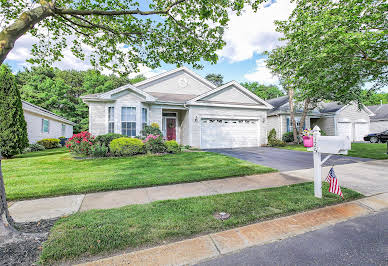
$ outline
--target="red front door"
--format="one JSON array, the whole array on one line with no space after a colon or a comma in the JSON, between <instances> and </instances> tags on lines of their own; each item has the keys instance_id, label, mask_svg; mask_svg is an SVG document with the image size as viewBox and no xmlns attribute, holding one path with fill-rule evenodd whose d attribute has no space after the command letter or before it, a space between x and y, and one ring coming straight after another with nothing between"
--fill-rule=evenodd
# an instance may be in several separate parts
<instances>
[{"instance_id":1,"label":"red front door","mask_svg":"<svg viewBox=\"0 0 388 266\"><path fill-rule=\"evenodd\" d=\"M167 134L167 140L176 140L176 119L174 118L166 118Z\"/></svg>"}]
</instances>

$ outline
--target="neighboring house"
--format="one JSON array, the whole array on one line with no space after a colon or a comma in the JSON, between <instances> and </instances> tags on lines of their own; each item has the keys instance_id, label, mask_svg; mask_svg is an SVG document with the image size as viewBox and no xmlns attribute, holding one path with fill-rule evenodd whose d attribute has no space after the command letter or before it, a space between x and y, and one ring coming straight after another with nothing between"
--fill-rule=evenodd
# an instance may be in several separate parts
<instances>
[{"instance_id":1,"label":"neighboring house","mask_svg":"<svg viewBox=\"0 0 388 266\"><path fill-rule=\"evenodd\" d=\"M58 138L62 136L68 138L73 135L73 129L74 123L47 110L22 100L22 107L24 112L24 116L27 123L27 128L29 143L34 143L42 139L49 138Z\"/></svg>"},{"instance_id":2,"label":"neighboring house","mask_svg":"<svg viewBox=\"0 0 388 266\"><path fill-rule=\"evenodd\" d=\"M317 104L317 107L310 111L306 117L305 124L305 128L312 128L317 124L327 135L338 136L348 136L353 141L362 141L364 136L369 133L370 121L370 117L374 115L373 112L363 105L361 111L356 104L341 105L333 102L331 103L322 103ZM267 100L274 108L268 114L268 131L275 127L278 138L281 138L284 133L292 131L292 126L289 109L288 96L283 96L273 99ZM302 107L297 105L296 106L296 116L295 118L298 129L302 113Z\"/></svg>"},{"instance_id":3,"label":"neighboring house","mask_svg":"<svg viewBox=\"0 0 388 266\"><path fill-rule=\"evenodd\" d=\"M164 135L169 140L177 140L180 144L203 148L224 148L258 146L265 144L267 139L266 124L267 111L273 107L235 81L217 87L197 74L185 67L177 68L133 85L129 84L105 93L81 96L83 100L89 107L89 131L94 135L99 135L111 132L119 133L132 137L138 136L144 126L155 122L159 124Z\"/></svg>"},{"instance_id":4,"label":"neighboring house","mask_svg":"<svg viewBox=\"0 0 388 266\"><path fill-rule=\"evenodd\" d=\"M379 133L388 130L388 104L383 104L379 105L369 106L367 107L376 115L371 117L370 126L370 133Z\"/></svg>"}]
</instances>

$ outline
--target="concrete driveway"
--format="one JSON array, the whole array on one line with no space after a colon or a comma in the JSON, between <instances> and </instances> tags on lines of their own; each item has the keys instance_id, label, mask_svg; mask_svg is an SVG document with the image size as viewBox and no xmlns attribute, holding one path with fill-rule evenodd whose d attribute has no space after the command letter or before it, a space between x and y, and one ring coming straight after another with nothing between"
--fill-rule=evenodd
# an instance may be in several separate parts
<instances>
[{"instance_id":1,"label":"concrete driveway","mask_svg":"<svg viewBox=\"0 0 388 266\"><path fill-rule=\"evenodd\" d=\"M249 148L218 149L208 149L207 151L219 153L227 155L252 162L261 165L277 169L280 171L289 171L296 170L313 168L313 154L310 152L297 151L266 147L251 147ZM359 158L336 155L333 155L329 160L325 162L324 166L328 166L333 164L339 165L369 161L372 159ZM323 154L322 159L325 158Z\"/></svg>"}]
</instances>

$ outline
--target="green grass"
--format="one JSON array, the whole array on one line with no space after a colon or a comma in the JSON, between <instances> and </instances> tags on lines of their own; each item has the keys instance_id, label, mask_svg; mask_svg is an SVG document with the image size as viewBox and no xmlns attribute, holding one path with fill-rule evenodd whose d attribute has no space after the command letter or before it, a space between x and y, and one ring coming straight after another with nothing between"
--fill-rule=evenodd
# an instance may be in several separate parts
<instances>
[{"instance_id":1,"label":"green grass","mask_svg":"<svg viewBox=\"0 0 388 266\"><path fill-rule=\"evenodd\" d=\"M71 260L92 255L105 255L122 250L129 250L160 244L194 236L223 230L289 214L343 202L339 196L329 193L327 183L323 184L323 199L314 198L313 191L313 183L302 183L302 184L227 194L175 200L160 201L142 205L132 205L120 208L107 210L93 210L73 215L60 220L54 225L48 240L44 243L41 258L42 264L51 264L58 261ZM359 193L342 187L343 194L346 200L352 200L363 196ZM222 221L216 220L212 215L218 212L227 212L231 214L230 220Z\"/></svg>"},{"instance_id":2,"label":"green grass","mask_svg":"<svg viewBox=\"0 0 388 266\"><path fill-rule=\"evenodd\" d=\"M387 144L383 143L371 144L373 143L352 143L352 149L348 151L348 155L346 156L357 157L365 158L378 159L388 159L387 148ZM307 151L307 147L306 149L302 144L298 145L288 145L284 147L277 147L279 148L291 150L302 151Z\"/></svg>"},{"instance_id":3,"label":"green grass","mask_svg":"<svg viewBox=\"0 0 388 266\"><path fill-rule=\"evenodd\" d=\"M177 183L192 182L236 176L250 175L277 171L274 169L261 166L231 157L214 153L194 152L185 152L177 154L170 154L159 156L145 155L132 157L114 158L90 159L79 160L72 158L71 154L64 149L56 149L20 155L13 159L3 161L3 169L7 198L11 200L45 197L59 195L74 194L130 188L163 185Z\"/></svg>"}]
</instances>

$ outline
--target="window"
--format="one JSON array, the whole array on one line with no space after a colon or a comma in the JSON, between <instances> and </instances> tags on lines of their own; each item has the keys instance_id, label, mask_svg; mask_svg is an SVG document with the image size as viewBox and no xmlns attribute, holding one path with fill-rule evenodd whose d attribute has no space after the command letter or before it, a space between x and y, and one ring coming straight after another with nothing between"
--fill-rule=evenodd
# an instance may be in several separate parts
<instances>
[{"instance_id":1,"label":"window","mask_svg":"<svg viewBox=\"0 0 388 266\"><path fill-rule=\"evenodd\" d=\"M66 134L66 125L64 124L62 124L62 133L61 133L64 138Z\"/></svg>"},{"instance_id":2,"label":"window","mask_svg":"<svg viewBox=\"0 0 388 266\"><path fill-rule=\"evenodd\" d=\"M42 119L42 133L49 133L49 121L46 119Z\"/></svg>"},{"instance_id":3,"label":"window","mask_svg":"<svg viewBox=\"0 0 388 266\"><path fill-rule=\"evenodd\" d=\"M148 110L146 108L142 108L142 128L143 130L148 123L148 112L147 114Z\"/></svg>"},{"instance_id":4,"label":"window","mask_svg":"<svg viewBox=\"0 0 388 266\"><path fill-rule=\"evenodd\" d=\"M114 107L108 107L108 133L114 133Z\"/></svg>"},{"instance_id":5,"label":"window","mask_svg":"<svg viewBox=\"0 0 388 266\"><path fill-rule=\"evenodd\" d=\"M121 114L121 120L122 134L131 137L135 137L136 135L136 108L134 107L122 107Z\"/></svg>"}]
</instances>

